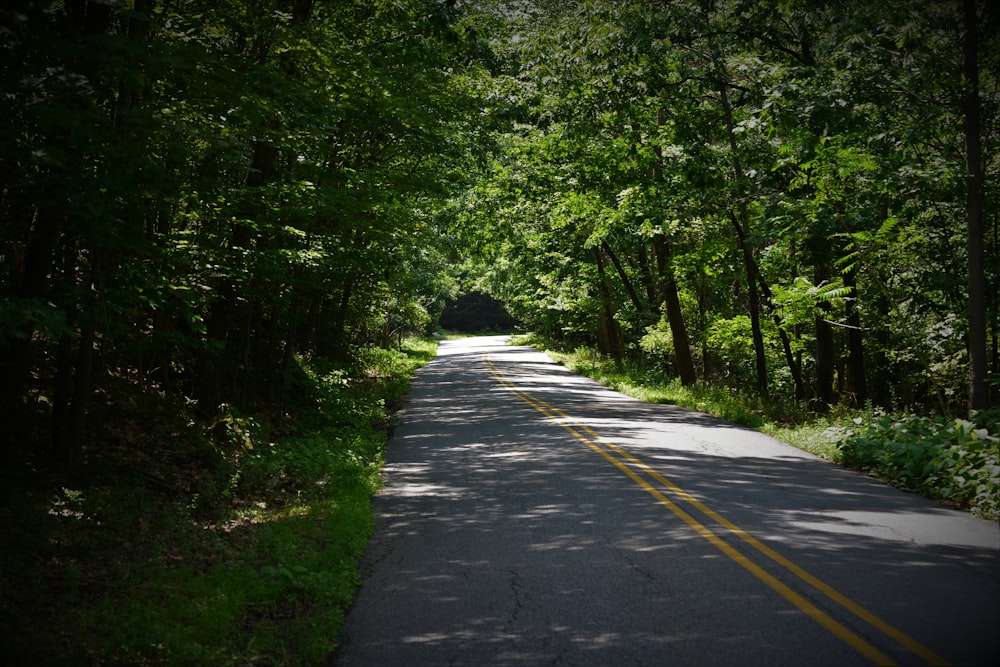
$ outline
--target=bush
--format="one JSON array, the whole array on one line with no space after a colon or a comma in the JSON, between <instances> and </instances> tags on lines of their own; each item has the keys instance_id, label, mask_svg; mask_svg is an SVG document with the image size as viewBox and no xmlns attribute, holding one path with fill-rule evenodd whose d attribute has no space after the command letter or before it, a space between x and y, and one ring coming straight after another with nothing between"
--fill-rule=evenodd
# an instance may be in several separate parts
<instances>
[{"instance_id":1,"label":"bush","mask_svg":"<svg viewBox=\"0 0 1000 667\"><path fill-rule=\"evenodd\" d=\"M838 443L845 464L904 489L912 490L932 498L948 502L988 518L1000 517L1000 439L981 424L991 424L995 429L998 419L990 411L973 416L976 422L935 416L909 415L899 418L888 416L874 416L856 419L853 426L845 430Z\"/></svg>"},{"instance_id":2,"label":"bush","mask_svg":"<svg viewBox=\"0 0 1000 667\"><path fill-rule=\"evenodd\" d=\"M61 478L25 475L23 469L0 469L0 527L5 539L0 565L0 664L286 665L325 664L336 643L344 615L360 577L356 563L374 526L370 498L378 486L389 415L415 370L435 356L436 342L405 339L398 350L361 350L354 365L318 358L299 360L296 391L283 413L248 413L226 404L206 423L190 404L132 387L114 394L125 398L102 409L100 427L76 486L55 485Z\"/></svg>"}]
</instances>

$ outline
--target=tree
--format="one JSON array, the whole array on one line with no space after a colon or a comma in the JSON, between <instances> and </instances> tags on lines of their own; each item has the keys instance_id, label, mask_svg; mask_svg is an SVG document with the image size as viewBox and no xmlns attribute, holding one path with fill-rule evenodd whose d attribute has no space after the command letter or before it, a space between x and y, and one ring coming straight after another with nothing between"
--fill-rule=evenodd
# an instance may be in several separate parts
<instances>
[{"instance_id":1,"label":"tree","mask_svg":"<svg viewBox=\"0 0 1000 667\"><path fill-rule=\"evenodd\" d=\"M511 300L527 323L578 337L587 321L606 322L613 309L626 345L635 351L663 305L665 327L697 322L690 334L705 370L717 368L731 381L744 382L738 368L751 366L757 389L813 398L817 407L847 400L861 406L870 398L887 407L924 405L955 411L968 380L960 377L967 333L989 321L996 307L984 298L985 319L970 317L968 268L954 239L978 237L959 210L976 204L966 173L968 158L969 87L954 86L965 31L955 30L955 10L933 3L841 4L837 8L781 2L669 3L636 1L616 5L528 3L493 15L504 37L493 44L509 67L498 79L497 106L507 121L493 179L479 191L466 220L488 221L490 281L495 295ZM721 331L742 331L746 322L746 357L713 359ZM981 128L995 128L995 99L977 104L986 115ZM656 327L656 340L677 342L681 332ZM995 146L996 131L980 130L988 146ZM996 272L988 247L983 274ZM673 286L678 299L660 300ZM645 351L656 350L651 330ZM978 189L990 197L988 179ZM981 11L980 25L993 20ZM732 252L716 252L728 241Z\"/></svg>"},{"instance_id":2,"label":"tree","mask_svg":"<svg viewBox=\"0 0 1000 667\"><path fill-rule=\"evenodd\" d=\"M448 195L461 181L462 137L474 130L477 93L466 74L477 66L476 36L451 4L432 1L317 3L307 0L207 3L200 1L114 3L81 0L51 6L26 1L4 15L5 27L0 168L5 183L0 206L0 313L3 412L28 418L51 408L48 418L56 457L71 469L82 452L87 401L95 385L109 396L112 378L195 398L207 416L223 403L246 407L280 402L296 354L327 352L348 360L359 346L386 344L402 330L427 326L430 310L451 289L440 219ZM20 430L13 419L3 438L13 441Z\"/></svg>"},{"instance_id":3,"label":"tree","mask_svg":"<svg viewBox=\"0 0 1000 667\"><path fill-rule=\"evenodd\" d=\"M966 200L968 263L969 361L969 405L972 410L986 409L991 405L988 381L986 290L984 259L985 203L984 171L981 144L981 118L979 92L978 52L979 48L978 27L979 20L975 0L963 0L964 53L963 62L964 87L962 104L963 108L966 162Z\"/></svg>"}]
</instances>

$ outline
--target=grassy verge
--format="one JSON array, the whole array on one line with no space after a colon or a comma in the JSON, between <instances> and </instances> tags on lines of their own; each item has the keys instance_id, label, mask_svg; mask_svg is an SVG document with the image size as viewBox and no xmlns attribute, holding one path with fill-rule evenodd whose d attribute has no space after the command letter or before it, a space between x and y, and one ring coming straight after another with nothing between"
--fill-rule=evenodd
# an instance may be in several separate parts
<instances>
[{"instance_id":1,"label":"grassy verge","mask_svg":"<svg viewBox=\"0 0 1000 667\"><path fill-rule=\"evenodd\" d=\"M358 582L357 562L373 527L370 499L378 484L387 423L393 404L406 392L411 374L434 356L435 344L411 339L398 351L367 350L351 368L317 360L301 363L295 389L297 405L279 418L264 419L226 407L209 423L198 422L186 409L162 396L135 396L128 405L109 405L76 482L43 475L29 467L6 472L0 506L0 529L4 532L0 563L0 660L3 664L282 665L321 664L335 647L344 614Z\"/></svg>"},{"instance_id":2,"label":"grassy verge","mask_svg":"<svg viewBox=\"0 0 1000 667\"><path fill-rule=\"evenodd\" d=\"M544 339L526 335L515 342L545 349L556 361L615 390L651 403L676 404L748 426L831 461L849 466L891 484L993 520L1000 516L1000 409L976 413L972 421L929 416L880 414L876 412L838 408L820 416L790 401L770 400L729 388L699 383L692 387L683 387L677 379L667 377L662 371L630 361L620 362L598 356L592 349L565 350Z\"/></svg>"}]
</instances>

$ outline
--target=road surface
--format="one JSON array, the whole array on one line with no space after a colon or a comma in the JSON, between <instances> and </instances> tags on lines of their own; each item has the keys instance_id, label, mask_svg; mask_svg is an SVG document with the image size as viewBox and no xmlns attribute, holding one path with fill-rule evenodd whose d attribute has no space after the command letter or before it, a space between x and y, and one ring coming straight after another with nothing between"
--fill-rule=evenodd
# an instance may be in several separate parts
<instances>
[{"instance_id":1,"label":"road surface","mask_svg":"<svg viewBox=\"0 0 1000 667\"><path fill-rule=\"evenodd\" d=\"M502 336L442 342L438 357L418 372L387 448L384 488L374 501L377 527L362 565L364 578L331 664L342 666L491 665L926 665L1000 665L1000 530L996 525L878 483L746 428L673 406L654 406L623 396L566 370L532 348L506 345Z\"/></svg>"}]
</instances>

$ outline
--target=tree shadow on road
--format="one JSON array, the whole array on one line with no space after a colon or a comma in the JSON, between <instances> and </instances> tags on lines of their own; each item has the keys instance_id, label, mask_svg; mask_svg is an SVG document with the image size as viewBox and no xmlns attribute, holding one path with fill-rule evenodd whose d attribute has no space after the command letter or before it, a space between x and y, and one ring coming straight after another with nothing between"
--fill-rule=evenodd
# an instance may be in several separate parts
<instances>
[{"instance_id":1,"label":"tree shadow on road","mask_svg":"<svg viewBox=\"0 0 1000 667\"><path fill-rule=\"evenodd\" d=\"M749 576L578 437L609 450L621 446L690 496L853 600L915 636L931 638L960 664L998 655L994 629L1000 625L997 535L973 520L921 497L899 491L735 424L675 406L648 404L616 393L571 372L531 348L499 347L489 338L443 351L418 374L387 450L384 489L375 501L378 528L365 560L366 587L383 607L375 655L405 647L436 660L456 646L490 652L492 664L521 664L575 651L589 663L661 660L666 654L693 665L708 641L724 665L728 645L735 661L749 643L760 646L768 664L797 664L814 627L798 629L801 641L787 638L791 608ZM658 490L741 553L799 588L803 584L666 485ZM498 381L496 375L559 411L555 418L545 415ZM706 599L702 581L723 577L728 600ZM365 634L364 621L348 621L343 656L351 656L350 641ZM386 619L385 605L420 605ZM831 654L831 664L847 664L858 656ZM529 625L539 630L549 639L529 639ZM758 625L761 615L776 615L775 623ZM917 602L926 612L916 616L910 612Z\"/></svg>"}]
</instances>

